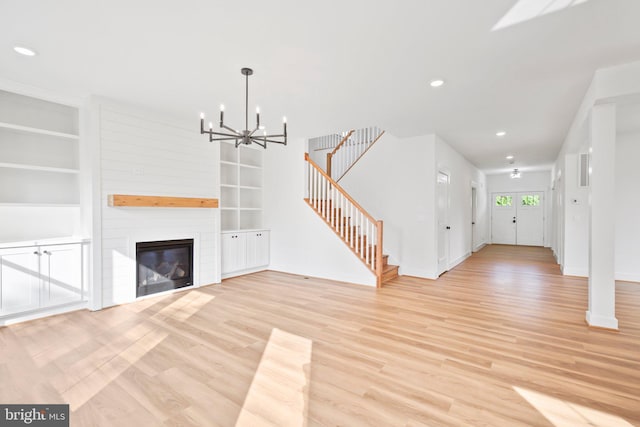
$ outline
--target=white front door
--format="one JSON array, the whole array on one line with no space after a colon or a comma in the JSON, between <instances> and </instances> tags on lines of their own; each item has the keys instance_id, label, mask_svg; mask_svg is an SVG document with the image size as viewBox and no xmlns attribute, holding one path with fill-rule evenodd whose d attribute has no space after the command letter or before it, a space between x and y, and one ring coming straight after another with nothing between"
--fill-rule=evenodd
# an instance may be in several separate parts
<instances>
[{"instance_id":1,"label":"white front door","mask_svg":"<svg viewBox=\"0 0 640 427\"><path fill-rule=\"evenodd\" d=\"M438 172L437 183L437 200L438 216L437 220L438 226L438 276L448 270L449 256L449 231L450 227L448 223L448 211L449 199L448 195L449 189L449 177L446 173Z\"/></svg>"},{"instance_id":2,"label":"white front door","mask_svg":"<svg viewBox=\"0 0 640 427\"><path fill-rule=\"evenodd\" d=\"M492 242L496 244L543 246L544 242L544 223L543 192L521 192L519 193L493 193L492 198Z\"/></svg>"},{"instance_id":3,"label":"white front door","mask_svg":"<svg viewBox=\"0 0 640 427\"><path fill-rule=\"evenodd\" d=\"M492 197L492 242L496 244L501 244L516 245L516 222L517 218L515 200L515 193L494 193Z\"/></svg>"},{"instance_id":4,"label":"white front door","mask_svg":"<svg viewBox=\"0 0 640 427\"><path fill-rule=\"evenodd\" d=\"M517 245L540 246L544 246L544 215L543 202L544 200L542 192L517 193Z\"/></svg>"}]
</instances>

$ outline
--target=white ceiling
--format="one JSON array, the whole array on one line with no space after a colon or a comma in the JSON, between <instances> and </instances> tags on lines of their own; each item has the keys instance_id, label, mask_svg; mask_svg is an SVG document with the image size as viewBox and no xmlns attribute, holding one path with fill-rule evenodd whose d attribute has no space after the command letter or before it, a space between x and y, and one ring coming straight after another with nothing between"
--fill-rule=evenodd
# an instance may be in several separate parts
<instances>
[{"instance_id":1,"label":"white ceiling","mask_svg":"<svg viewBox=\"0 0 640 427\"><path fill-rule=\"evenodd\" d=\"M377 125L400 137L436 132L481 169L541 167L554 161L579 104L596 69L640 59L640 0L413 0L374 2L361 0L305 2L290 0L267 1L163 0L0 0L0 77L75 95L99 94L193 119L195 127L201 109L214 116L220 103L226 104L226 122L242 126L244 82L239 70L246 65L256 70L250 81L250 105L261 105L263 123L279 126L282 114L288 116L290 137L310 137L354 127ZM18 56L11 48L18 43L33 48L40 54L32 58ZM448 83L438 90L430 89L428 81L442 76ZM510 167L504 157L515 154L517 163ZM500 128L509 132L503 139L494 135Z\"/></svg>"}]
</instances>

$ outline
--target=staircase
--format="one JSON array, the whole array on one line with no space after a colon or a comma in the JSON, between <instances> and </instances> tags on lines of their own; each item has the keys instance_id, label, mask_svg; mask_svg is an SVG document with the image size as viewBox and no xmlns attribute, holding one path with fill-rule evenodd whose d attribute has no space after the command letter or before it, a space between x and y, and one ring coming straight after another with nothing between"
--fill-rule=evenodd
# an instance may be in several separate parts
<instances>
[{"instance_id":1,"label":"staircase","mask_svg":"<svg viewBox=\"0 0 640 427\"><path fill-rule=\"evenodd\" d=\"M333 134L309 139L309 149L311 152L320 151L327 151L326 158L326 167L324 170L331 178L338 182L349 170L384 133L384 131L376 127L369 127L336 134Z\"/></svg>"},{"instance_id":2,"label":"staircase","mask_svg":"<svg viewBox=\"0 0 640 427\"><path fill-rule=\"evenodd\" d=\"M323 169L310 159L309 154L305 152L305 160L307 164L307 188L309 197L304 200L327 224L336 234L351 250L376 276L377 287L381 287L383 283L398 277L398 266L388 264L388 255L383 255L383 221L375 219L367 212Z\"/></svg>"}]
</instances>

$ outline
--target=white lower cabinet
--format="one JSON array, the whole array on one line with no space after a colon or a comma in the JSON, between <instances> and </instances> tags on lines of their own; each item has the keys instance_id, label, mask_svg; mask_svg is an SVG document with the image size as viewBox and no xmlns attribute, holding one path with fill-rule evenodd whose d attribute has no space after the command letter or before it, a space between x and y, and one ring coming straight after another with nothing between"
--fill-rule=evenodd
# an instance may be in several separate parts
<instances>
[{"instance_id":1,"label":"white lower cabinet","mask_svg":"<svg viewBox=\"0 0 640 427\"><path fill-rule=\"evenodd\" d=\"M82 276L82 249L81 244L63 244L44 246L30 246L0 249L0 317L84 300L86 296L84 290Z\"/></svg>"},{"instance_id":2,"label":"white lower cabinet","mask_svg":"<svg viewBox=\"0 0 640 427\"><path fill-rule=\"evenodd\" d=\"M269 264L269 230L254 230L252 231L222 232L222 273L223 277L229 277L253 271L257 271Z\"/></svg>"}]
</instances>

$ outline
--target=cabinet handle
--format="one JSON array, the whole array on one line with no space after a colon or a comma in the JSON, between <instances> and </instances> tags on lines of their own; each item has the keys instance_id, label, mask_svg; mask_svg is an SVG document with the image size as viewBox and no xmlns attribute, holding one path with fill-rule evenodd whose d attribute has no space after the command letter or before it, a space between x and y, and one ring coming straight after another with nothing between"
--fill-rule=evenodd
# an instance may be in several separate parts
<instances>
[{"instance_id":1,"label":"cabinet handle","mask_svg":"<svg viewBox=\"0 0 640 427\"><path fill-rule=\"evenodd\" d=\"M51 255L53 254L49 251L45 250L43 253L50 256Z\"/></svg>"},{"instance_id":2,"label":"cabinet handle","mask_svg":"<svg viewBox=\"0 0 640 427\"><path fill-rule=\"evenodd\" d=\"M40 256L42 254L38 251L34 251L33 254L36 255Z\"/></svg>"}]
</instances>

